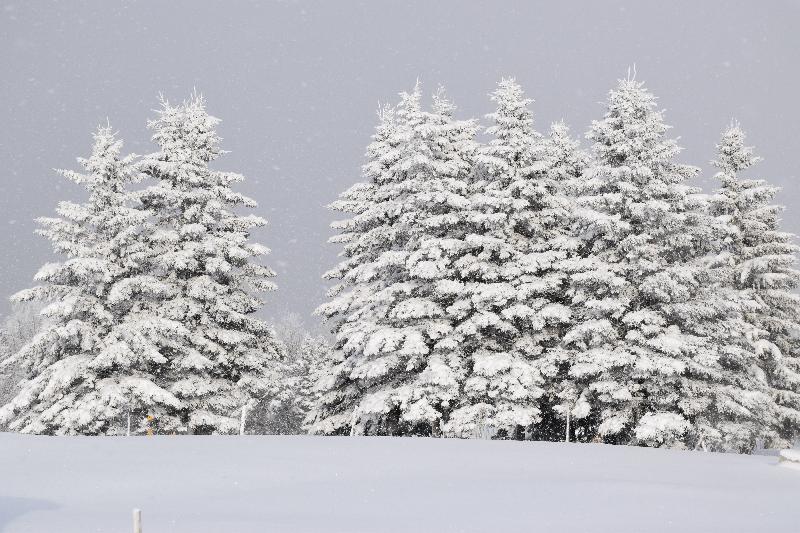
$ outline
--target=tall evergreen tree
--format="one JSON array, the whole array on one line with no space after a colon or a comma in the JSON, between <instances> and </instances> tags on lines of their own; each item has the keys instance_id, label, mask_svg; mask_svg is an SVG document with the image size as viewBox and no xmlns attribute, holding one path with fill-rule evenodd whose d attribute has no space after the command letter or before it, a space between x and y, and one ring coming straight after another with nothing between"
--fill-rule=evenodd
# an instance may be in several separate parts
<instances>
[{"instance_id":1,"label":"tall evergreen tree","mask_svg":"<svg viewBox=\"0 0 800 533\"><path fill-rule=\"evenodd\" d=\"M587 137L594 142L594 161L587 171L589 192L579 202L587 208L581 226L589 252L572 278L572 298L585 310L564 341L580 349L576 363L580 373L588 382L600 409L599 433L607 442L635 442L656 446L712 445L742 448L758 433L758 418L767 401L756 378L749 376L754 356L738 336L736 316L725 298L711 298L701 289L709 283L709 271L703 259L713 246L713 226L704 214L704 204L696 189L685 184L698 170L674 161L679 149L675 141L666 137L667 127L653 97L641 83L626 78L610 94L604 119L594 122Z\"/></svg>"},{"instance_id":2,"label":"tall evergreen tree","mask_svg":"<svg viewBox=\"0 0 800 533\"><path fill-rule=\"evenodd\" d=\"M760 160L745 143L745 133L735 122L725 130L717 147L718 154L713 163L719 170L715 177L722 183L711 200L711 211L730 229L724 241L722 269L725 274L724 286L736 291L735 301L740 302L745 321L754 329L751 338L760 357L760 366L777 402L777 413L763 413L764 422L769 425L766 434L772 446L779 447L787 445L800 434L800 297L794 292L800 283L800 272L794 268L798 249L794 235L781 231L779 216L784 207L772 204L778 189L759 179L748 179L740 176Z\"/></svg>"},{"instance_id":3,"label":"tall evergreen tree","mask_svg":"<svg viewBox=\"0 0 800 533\"><path fill-rule=\"evenodd\" d=\"M498 316L480 331L475 367L482 371L467 380L486 392L482 403L475 405L499 434L519 438L564 439L566 417L583 417L588 414L585 394L581 394L570 375L570 351L560 343L572 320L571 302L566 294L573 261L579 251L581 242L572 232L573 195L587 160L563 123L554 124L547 139L535 131L529 105L532 101L524 97L522 89L513 79L503 79L491 97L498 109L487 117L494 123L486 130L493 138L480 150L473 202L476 213L473 240L482 245L471 254L481 259L467 276L478 277L466 287L473 287L474 295L465 289L461 298L484 304L477 316ZM491 299L479 297L484 292L491 294Z\"/></svg>"},{"instance_id":4,"label":"tall evergreen tree","mask_svg":"<svg viewBox=\"0 0 800 533\"><path fill-rule=\"evenodd\" d=\"M542 394L541 376L535 362L542 352L542 343L538 336L554 315L542 316L555 310L543 300L535 301L537 288L548 283L540 278L535 258L530 252L536 207L530 201L537 165L541 165L542 138L534 129L532 116L528 106L533 101L525 97L521 87L512 79L503 79L490 97L497 109L487 116L492 123L486 132L493 137L477 153L467 219L470 225L453 275L455 300L449 309L457 311L459 337L453 341L465 351L467 376L460 408L454 412L448 425L449 432L461 436L498 436L508 438L530 437L532 428L540 420L539 398Z\"/></svg>"},{"instance_id":5,"label":"tall evergreen tree","mask_svg":"<svg viewBox=\"0 0 800 533\"><path fill-rule=\"evenodd\" d=\"M462 246L466 224L461 212L468 206L468 179L472 166L469 159L474 147L475 124L452 119L452 106L440 93L434 98L433 111L422 111L418 85L411 93L403 93L395 113L385 113L368 152L371 161L363 168L369 183L353 187L331 207L353 214L352 218L334 225L344 233L334 239L345 244L345 260L326 276L342 282L331 291L332 300L318 309L319 314L335 321L336 347L341 361L327 381L325 393L311 425L312 432L329 433L402 434L440 434L461 395L464 371L464 353L453 337L454 325L448 306L458 289L451 276L453 254Z\"/></svg>"},{"instance_id":6,"label":"tall evergreen tree","mask_svg":"<svg viewBox=\"0 0 800 533\"><path fill-rule=\"evenodd\" d=\"M274 387L281 356L281 348L270 327L254 315L263 304L252 292L273 290L272 271L254 261L269 252L265 246L250 242L250 231L266 224L264 219L251 215L238 215L236 209L257 207L254 201L232 190L231 185L244 180L240 174L212 170L208 165L221 154L216 126L220 120L208 115L203 98L196 95L176 106L163 101L157 117L148 124L160 150L143 158L139 165L142 172L157 183L138 193L142 206L152 214L150 273L166 287L161 297L152 299L143 311L159 322L181 324L185 333L166 329L159 334L172 342L162 350L170 365L164 379L169 389L181 402L182 407L162 426L197 434L238 432L245 420L248 407Z\"/></svg>"},{"instance_id":7,"label":"tall evergreen tree","mask_svg":"<svg viewBox=\"0 0 800 533\"><path fill-rule=\"evenodd\" d=\"M352 358L358 356L359 348L357 344L367 334L360 331L361 316L369 316L368 309L378 304L371 299L388 284L381 275L371 274L362 265L374 265L384 251L392 249L399 241L399 233L393 226L393 220L400 208L394 198L392 170L398 161L404 133L401 122L394 107L384 105L378 109L379 124L367 149L367 162L362 168L362 175L366 181L356 183L329 206L333 210L350 214L351 218L333 222L330 226L340 232L328 242L343 245L342 260L336 267L325 274L325 278L339 280L328 292L331 301L318 307L316 313L333 322L333 331L336 337L330 368L321 376L318 386L321 391L320 397L309 417L309 429L312 433L345 434L351 432L354 409L360 399L361 393L356 380L350 378L350 370L354 365ZM406 95L406 100L411 100L412 95ZM355 343L350 343L351 335Z\"/></svg>"},{"instance_id":8,"label":"tall evergreen tree","mask_svg":"<svg viewBox=\"0 0 800 533\"><path fill-rule=\"evenodd\" d=\"M586 440L592 435L594 421L590 416L589 403L590 393L575 359L581 349L563 340L583 310L582 304L575 305L569 291L571 277L584 249L584 242L576 229L575 218L580 219L582 211L575 199L581 195L585 184L584 171L588 163L588 158L565 124L560 122L552 125L548 136L542 145L542 156L534 179L524 192L530 203L526 234L530 251L528 257L535 270L529 274L534 289L531 295L542 307L544 316L535 323L537 330L537 341L542 351L537 364L544 378L543 418L534 437L550 440L575 439Z\"/></svg>"},{"instance_id":9,"label":"tall evergreen tree","mask_svg":"<svg viewBox=\"0 0 800 533\"><path fill-rule=\"evenodd\" d=\"M145 250L139 231L148 214L132 207L130 195L124 188L135 178L131 157L120 156L122 144L109 127L102 127L95 133L92 154L88 159L78 159L87 172L60 171L64 176L89 190L87 203L61 202L58 207L59 218L40 218L41 233L51 241L55 252L67 257L63 261L46 265L36 275L39 286L17 293L12 299L19 301L37 300L50 303L41 312L48 318L37 335L4 363L22 365L27 377L16 397L0 410L0 418L10 422L10 428L24 432L54 434L121 434L129 432L133 414L167 412L180 406L180 401L159 383L166 360L148 340L146 334L123 320L132 306L130 299L115 297L121 284L128 284L139 275ZM134 416L133 431L141 430L146 416Z\"/></svg>"}]
</instances>

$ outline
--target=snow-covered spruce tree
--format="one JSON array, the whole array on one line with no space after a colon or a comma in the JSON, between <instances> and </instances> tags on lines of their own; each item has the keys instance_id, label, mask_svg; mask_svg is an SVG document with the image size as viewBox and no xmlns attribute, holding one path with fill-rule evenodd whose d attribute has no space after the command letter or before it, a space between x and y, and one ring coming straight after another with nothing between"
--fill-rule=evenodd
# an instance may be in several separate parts
<instances>
[{"instance_id":1,"label":"snow-covered spruce tree","mask_svg":"<svg viewBox=\"0 0 800 533\"><path fill-rule=\"evenodd\" d=\"M572 259L577 256L581 242L572 232L573 190L577 185L587 160L563 123L554 124L547 139L534 130L529 100L514 79L504 79L491 97L498 107L489 117L493 124L487 131L493 137L479 152L472 201L471 233L467 238L467 252L459 261L459 279L465 281L454 308L462 309L466 318L456 331L468 331L461 340L471 357L465 391L469 399L464 408L453 413L450 424L479 414L504 437L561 440L565 438L566 418L584 418L588 413L586 396L570 375L570 350L563 348L561 341L571 322L572 313L567 291ZM587 432L572 423L570 435Z\"/></svg>"},{"instance_id":2,"label":"snow-covered spruce tree","mask_svg":"<svg viewBox=\"0 0 800 533\"><path fill-rule=\"evenodd\" d=\"M331 367L331 346L328 339L306 333L299 344L290 349L294 351L288 356L279 391L270 406L271 426L276 433L289 434L297 434L304 433L312 409L319 403L320 391L317 385Z\"/></svg>"},{"instance_id":3,"label":"snow-covered spruce tree","mask_svg":"<svg viewBox=\"0 0 800 533\"><path fill-rule=\"evenodd\" d=\"M742 174L760 160L745 143L745 133L735 122L725 130L717 147L719 153L713 163L719 170L716 177L722 184L712 199L711 210L730 230L724 242L720 271L725 273L724 287L735 290L735 301L741 302L745 321L755 329L751 338L760 357L760 365L778 404L775 414L763 413L764 423L768 425L766 435L772 447L786 446L800 435L800 297L794 292L800 284L800 273L794 267L798 250L794 235L780 231L779 215L783 208L772 203L778 190L763 180L741 178Z\"/></svg>"},{"instance_id":4,"label":"snow-covered spruce tree","mask_svg":"<svg viewBox=\"0 0 800 533\"><path fill-rule=\"evenodd\" d=\"M465 357L450 308L461 286L455 278L453 258L463 249L468 226L463 212L469 207L468 186L476 125L472 122L452 119L452 105L439 92L429 113L421 109L419 86L410 93L404 93L395 113L382 113L381 122L368 152L370 160L363 172L369 182L352 187L332 208L353 214L351 218L333 225L342 232L334 241L345 243L344 260L326 276L342 282L331 290L331 301L319 307L318 313L333 321L339 363L321 385L325 390L310 423L311 432L335 434L439 435L462 395L461 388L466 370Z\"/></svg>"},{"instance_id":5,"label":"snow-covered spruce tree","mask_svg":"<svg viewBox=\"0 0 800 533\"><path fill-rule=\"evenodd\" d=\"M140 192L139 198L152 217L150 274L166 286L161 299L153 299L144 311L156 320L180 324L187 332L179 335L168 329L159 333L175 340L163 350L170 366L163 377L166 386L181 402L180 425L176 430L199 434L240 432L246 423L247 410L275 386L281 354L280 344L267 324L253 315L263 304L251 292L273 290L272 271L253 260L269 252L267 248L249 241L250 231L267 223L261 217L237 215L237 208L255 208L256 202L231 189L231 185L244 179L238 174L213 170L208 165L221 154L216 127L219 120L208 115L203 97L195 95L177 106L163 100L157 118L148 123L160 150L143 158L139 165L142 172L157 183Z\"/></svg>"},{"instance_id":6,"label":"snow-covered spruce tree","mask_svg":"<svg viewBox=\"0 0 800 533\"><path fill-rule=\"evenodd\" d=\"M536 364L543 378L544 397L540 400L543 418L535 429L534 438L550 440L588 440L594 431L596 420L589 409L590 389L576 365L576 356L582 349L564 342L565 336L583 310L582 304L573 302L569 288L571 276L584 250L585 243L580 237L575 221L581 209L575 200L584 190L584 170L588 163L588 158L562 121L551 125L548 137L542 142L540 161L534 167L533 179L524 184L520 191L529 204L519 229L527 238L527 253L524 260L526 297L540 310L531 325L539 351Z\"/></svg>"},{"instance_id":7,"label":"snow-covered spruce tree","mask_svg":"<svg viewBox=\"0 0 800 533\"><path fill-rule=\"evenodd\" d=\"M366 181L358 182L340 195L329 207L334 210L350 214L352 218L331 223L331 227L339 231L329 242L345 245L341 255L345 258L336 267L325 274L325 278L341 280L327 292L332 301L319 307L316 313L333 322L333 331L337 337L330 368L321 376L318 385L320 396L309 417L309 429L311 433L334 434L345 434L351 431L353 410L360 399L359 389L349 376L352 363L344 358L354 352L345 345L349 335L356 334L354 319L347 320L349 315L363 306L374 305L367 300L387 285L386 281L377 276L360 276L358 269L362 264L373 264L383 252L397 244L389 215L400 209L389 195L392 178L391 170L399 158L399 149L403 136L401 123L393 106L383 105L378 108L379 123L366 152L368 161L362 168L362 174Z\"/></svg>"},{"instance_id":8,"label":"snow-covered spruce tree","mask_svg":"<svg viewBox=\"0 0 800 533\"><path fill-rule=\"evenodd\" d=\"M40 313L42 306L37 303L29 302L14 305L10 315L4 318L0 327L0 362L4 361L11 356L15 354L36 335L44 324L42 315ZM20 381L25 377L22 371L22 362L18 360L6 365L0 364L0 406L4 405L14 397L19 390ZM0 432L7 429L4 424L0 424Z\"/></svg>"},{"instance_id":9,"label":"snow-covered spruce tree","mask_svg":"<svg viewBox=\"0 0 800 533\"><path fill-rule=\"evenodd\" d=\"M455 300L447 307L457 324L449 342L464 352L467 375L460 407L453 412L445 428L448 434L459 436L497 436L505 438L524 438L531 435L532 427L541 420L538 399L542 394L541 381L535 360L542 355L545 333L560 315L548 299L536 297L552 280L543 279L531 243L542 235L534 225L532 212L542 207L531 202L542 165L542 138L534 129L529 103L520 86L512 79L503 79L491 96L497 107L488 117L492 124L486 131L493 138L478 150L467 212L467 234L458 247L450 246L457 255L450 282Z\"/></svg>"},{"instance_id":10,"label":"snow-covered spruce tree","mask_svg":"<svg viewBox=\"0 0 800 533\"><path fill-rule=\"evenodd\" d=\"M330 343L326 337L311 334L297 315L292 314L275 324L274 329L277 337L284 347L285 358L281 370L279 386L273 395L262 398L252 410L247 422L247 432L253 434L299 434L304 432L305 419L317 403L319 395L316 385L322 376L329 370L331 349Z\"/></svg>"},{"instance_id":11,"label":"snow-covered spruce tree","mask_svg":"<svg viewBox=\"0 0 800 533\"><path fill-rule=\"evenodd\" d=\"M633 443L655 446L696 446L745 449L759 431L759 417L769 403L756 377L751 375L754 355L738 335L742 325L727 299L701 289L712 282L704 257L712 248L714 225L704 213L702 196L684 183L698 170L674 161L679 149L675 141L666 137L667 127L652 95L638 82L626 78L610 94L604 119L595 121L587 137L594 142L594 161L586 171L588 192L577 201L583 210L578 228L589 250L572 276L571 294L576 308L583 310L573 328L565 335L564 343L577 349L572 374L588 382L600 412L599 435L608 442Z\"/></svg>"},{"instance_id":12,"label":"snow-covered spruce tree","mask_svg":"<svg viewBox=\"0 0 800 533\"><path fill-rule=\"evenodd\" d=\"M51 240L55 252L66 256L65 261L45 265L36 276L39 286L18 293L12 299L18 301L34 300L48 303L41 313L47 318L38 334L3 364L21 366L27 378L15 398L0 410L0 418L10 422L11 429L33 433L58 434L123 434L129 431L132 414L138 407L154 414L165 413L180 406L176 397L159 386L159 378L166 360L135 328L122 322L132 302L115 298L114 293L119 284L128 283L140 274L143 245L139 232L147 214L131 206L130 195L124 187L135 178L131 156L120 157L121 144L109 127L102 127L95 133L92 154L88 159L78 159L86 174L62 170L64 176L87 189L90 193L87 203L61 202L57 209L59 218L41 218L39 233ZM141 415L134 424L145 421Z\"/></svg>"},{"instance_id":13,"label":"snow-covered spruce tree","mask_svg":"<svg viewBox=\"0 0 800 533\"><path fill-rule=\"evenodd\" d=\"M428 297L437 304L454 327L435 344L434 354L458 354L465 376L461 395L450 414L443 418L442 429L445 435L467 437L523 438L538 419L537 397L541 394L537 374L532 364L529 339L521 327L533 311L520 304L518 282L520 274L519 235L513 233L513 214L524 202L514 196L510 185L512 179L519 178L518 163L508 159L518 152L524 166L534 146L535 133L525 130L521 135L530 134L530 138L514 138L506 148L497 144L482 155L473 142L474 130L471 123L449 124L452 105L438 97L434 97L434 112L443 128L442 134L452 142L454 162L471 164L466 203L454 196L448 199L438 190L434 201L445 206L446 214L434 212L427 222L434 230L410 258L413 274L423 280L435 283L434 292ZM529 128L515 98L523 100L521 91L511 79L502 83L493 97L499 103L496 118L498 140L502 142L519 133L512 128ZM464 194L459 187L445 193ZM506 166L509 176L497 170ZM483 156L484 165L473 164Z\"/></svg>"}]
</instances>

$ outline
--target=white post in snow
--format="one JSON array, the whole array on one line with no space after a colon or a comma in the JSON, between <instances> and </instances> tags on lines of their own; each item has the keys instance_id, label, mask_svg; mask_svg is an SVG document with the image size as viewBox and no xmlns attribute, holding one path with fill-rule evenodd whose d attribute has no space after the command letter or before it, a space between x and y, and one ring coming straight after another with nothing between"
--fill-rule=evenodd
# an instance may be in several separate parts
<instances>
[{"instance_id":1,"label":"white post in snow","mask_svg":"<svg viewBox=\"0 0 800 533\"><path fill-rule=\"evenodd\" d=\"M126 436L130 437L131 431L131 411L132 403L131 392L129 389L129 400L127 412L127 431Z\"/></svg>"},{"instance_id":2,"label":"white post in snow","mask_svg":"<svg viewBox=\"0 0 800 533\"><path fill-rule=\"evenodd\" d=\"M133 533L142 533L141 518L141 509L133 509Z\"/></svg>"},{"instance_id":3,"label":"white post in snow","mask_svg":"<svg viewBox=\"0 0 800 533\"><path fill-rule=\"evenodd\" d=\"M239 434L244 436L245 432L246 418L247 408L247 404L245 404L242 408L240 424L240 430Z\"/></svg>"},{"instance_id":4,"label":"white post in snow","mask_svg":"<svg viewBox=\"0 0 800 533\"><path fill-rule=\"evenodd\" d=\"M568 409L566 415L566 427L565 438L565 442L570 442L570 433L571 409Z\"/></svg>"}]
</instances>

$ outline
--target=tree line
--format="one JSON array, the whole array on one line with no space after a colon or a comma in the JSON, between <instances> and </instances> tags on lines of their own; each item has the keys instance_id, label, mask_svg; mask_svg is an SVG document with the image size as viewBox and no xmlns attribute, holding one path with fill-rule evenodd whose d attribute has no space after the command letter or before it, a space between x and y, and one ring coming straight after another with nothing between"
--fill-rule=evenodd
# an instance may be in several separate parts
<instances>
[{"instance_id":1,"label":"tree line","mask_svg":"<svg viewBox=\"0 0 800 533\"><path fill-rule=\"evenodd\" d=\"M56 217L39 218L39 232L65 260L44 265L35 276L38 285L13 295L13 302L41 302L44 320L36 335L3 362L23 376L15 396L0 409L0 422L19 432L51 434L200 434L245 432L251 410L266 399L277 400L295 386L298 361L291 361L272 327L254 315L264 302L256 294L274 289L272 271L256 261L270 250L250 240L250 231L267 223L263 218L238 213L257 206L253 200L233 190L232 185L244 179L238 174L213 170L208 165L221 154L216 126L219 121L207 113L204 99L196 94L177 106L163 100L156 117L148 123L157 151L143 156L122 155L122 144L109 124L96 130L90 157L78 159L85 172L61 171L61 175L85 188L89 198L83 203L59 202ZM131 186L144 180L144 187Z\"/></svg>"},{"instance_id":2,"label":"tree line","mask_svg":"<svg viewBox=\"0 0 800 533\"><path fill-rule=\"evenodd\" d=\"M158 151L144 156L125 156L111 126L99 127L82 173L63 171L65 177L87 188L86 203L60 202L57 217L39 219L40 231L65 260L44 266L36 275L37 286L14 295L14 301L41 301L43 321L35 335L4 362L22 375L16 393L0 411L0 422L17 431L53 434L308 432L317 434L394 435L586 441L746 452L759 442L775 447L788 445L800 432L800 307L794 236L781 230L775 187L746 175L758 160L736 122L725 129L716 147L717 189L709 194L690 184L700 169L678 162L679 148L654 97L642 83L628 77L609 92L604 117L592 122L584 149L564 123L554 123L544 135L534 128L531 101L513 79L503 79L491 96L495 109L484 128L477 120L462 120L441 88L424 107L419 83L395 104L381 106L361 179L330 206L345 217L333 224L343 260L325 275L335 283L317 313L332 326L333 342L303 334L293 340L254 315L264 304L256 294L273 289L272 271L260 263L268 249L250 241L251 229L265 225L263 218L239 214L257 204L233 189L242 176L209 168L221 152L213 118L198 95L176 106L165 101L150 126Z\"/></svg>"},{"instance_id":3,"label":"tree line","mask_svg":"<svg viewBox=\"0 0 800 533\"><path fill-rule=\"evenodd\" d=\"M325 434L412 435L591 441L748 452L758 442L781 447L796 438L800 424L800 374L796 253L795 237L780 230L775 186L743 176L758 160L737 123L723 131L714 162L718 190L708 195L688 183L700 170L676 161L680 150L653 95L640 82L627 77L609 92L604 116L592 124L586 136L592 146L584 151L563 123L553 124L545 136L534 129L530 101L513 79L502 80L490 97L496 106L484 131L476 121L454 118L454 107L441 90L434 93L429 110L422 107L420 87L401 95L398 105L382 107L361 182L344 192L332 206L347 217L334 225L345 258L326 275L337 282L317 313L333 322L337 363L321 385L321 398L310 418L310 431ZM489 135L486 143L478 140L480 130Z\"/></svg>"}]
</instances>

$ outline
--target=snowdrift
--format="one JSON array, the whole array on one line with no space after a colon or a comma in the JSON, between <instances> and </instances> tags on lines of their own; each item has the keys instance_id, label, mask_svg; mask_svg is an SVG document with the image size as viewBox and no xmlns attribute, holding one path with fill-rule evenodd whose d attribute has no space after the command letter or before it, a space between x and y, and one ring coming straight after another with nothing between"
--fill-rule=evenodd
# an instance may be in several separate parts
<instances>
[{"instance_id":1,"label":"snowdrift","mask_svg":"<svg viewBox=\"0 0 800 533\"><path fill-rule=\"evenodd\" d=\"M781 465L792 468L800 469L800 450L785 450L781 451L779 457L780 457Z\"/></svg>"},{"instance_id":2,"label":"snowdrift","mask_svg":"<svg viewBox=\"0 0 800 533\"><path fill-rule=\"evenodd\" d=\"M800 527L800 471L778 467L779 457L730 455L597 445L420 439L292 437L174 437L90 438L36 437L0 433L0 531L44 533L130 532L132 507L142 508L144 533L381 532L640 532L777 532L796 533Z\"/></svg>"}]
</instances>

